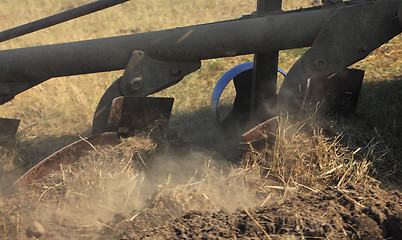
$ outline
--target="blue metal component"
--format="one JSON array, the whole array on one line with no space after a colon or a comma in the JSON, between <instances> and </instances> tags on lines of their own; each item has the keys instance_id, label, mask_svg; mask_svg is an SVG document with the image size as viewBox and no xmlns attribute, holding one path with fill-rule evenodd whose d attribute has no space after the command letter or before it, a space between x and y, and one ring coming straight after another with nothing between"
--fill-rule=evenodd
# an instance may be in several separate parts
<instances>
[{"instance_id":1,"label":"blue metal component","mask_svg":"<svg viewBox=\"0 0 402 240\"><path fill-rule=\"evenodd\" d=\"M229 82L237 76L245 71L252 69L254 64L253 62L248 62L241 64L234 67L225 73L218 81L214 88L211 98L211 108L214 119L218 119L218 112L217 110L220 97L223 91ZM282 74L286 78L286 74L282 69L278 68L278 72Z\"/></svg>"}]
</instances>

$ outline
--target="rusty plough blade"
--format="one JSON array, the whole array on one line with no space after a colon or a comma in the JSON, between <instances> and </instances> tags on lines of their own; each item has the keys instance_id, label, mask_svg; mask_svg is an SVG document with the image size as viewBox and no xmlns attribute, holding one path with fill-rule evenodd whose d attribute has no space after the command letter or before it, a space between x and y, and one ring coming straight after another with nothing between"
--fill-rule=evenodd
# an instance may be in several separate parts
<instances>
[{"instance_id":1,"label":"rusty plough blade","mask_svg":"<svg viewBox=\"0 0 402 240\"><path fill-rule=\"evenodd\" d=\"M34 181L42 178L51 172L60 167L60 164L70 164L77 160L85 151L93 150L95 148L107 145L116 145L120 143L120 136L116 133L102 133L102 134L81 139L59 150L40 162L29 170L14 183L12 188L12 192L17 192L22 190L30 185Z\"/></svg>"},{"instance_id":2,"label":"rusty plough blade","mask_svg":"<svg viewBox=\"0 0 402 240\"><path fill-rule=\"evenodd\" d=\"M279 125L279 117L274 117L256 126L248 131L242 135L242 139L241 141L242 143L247 149L251 147L255 149L259 149L263 147L267 144L272 146L274 143L276 139L277 132Z\"/></svg>"},{"instance_id":3,"label":"rusty plough blade","mask_svg":"<svg viewBox=\"0 0 402 240\"><path fill-rule=\"evenodd\" d=\"M114 99L108 121L108 127L115 130L115 132L106 132L79 140L59 150L37 164L16 181L13 186L12 191L16 192L20 191L36 180L40 179L60 167L60 164L71 164L83 154L87 151L94 150L99 147L107 145L112 146L118 145L121 141L120 138L134 135L137 130L152 130L153 136L161 134L166 128L173 104L173 98L118 97Z\"/></svg>"}]
</instances>

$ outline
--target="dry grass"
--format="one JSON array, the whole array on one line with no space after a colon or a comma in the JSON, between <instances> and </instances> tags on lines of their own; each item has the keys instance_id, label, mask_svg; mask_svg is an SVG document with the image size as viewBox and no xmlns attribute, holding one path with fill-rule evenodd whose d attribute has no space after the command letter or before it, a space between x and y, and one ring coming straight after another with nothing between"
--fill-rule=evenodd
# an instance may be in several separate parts
<instances>
[{"instance_id":1,"label":"dry grass","mask_svg":"<svg viewBox=\"0 0 402 240\"><path fill-rule=\"evenodd\" d=\"M370 176L371 166L371 159L366 159L355 156L363 149L359 148L353 151L341 144L341 135L329 138L323 135L319 125L318 126L309 120L292 124L282 119L279 124L279 130L275 137L275 143L270 145L268 140L263 148L260 146L256 149L253 143L249 143L250 148L250 152L244 160L247 166L253 168L257 168L264 178L268 178L281 184L282 186L304 191L317 191L329 186L344 186L350 183L358 184L363 183L374 184L378 182ZM268 133L265 137L272 140L273 135Z\"/></svg>"},{"instance_id":2,"label":"dry grass","mask_svg":"<svg viewBox=\"0 0 402 240\"><path fill-rule=\"evenodd\" d=\"M157 143L148 138L138 136L124 140L121 145L95 150L81 157L72 165L62 165L50 175L30 185L29 189L5 201L0 213L8 218L0 222L8 230L8 234L0 228L0 236L14 237L24 235L24 226L34 220L39 221L48 229L54 230L56 222L63 222L64 226L56 231L67 238L82 238L95 237L101 233L103 237L117 237L127 228L138 231L147 228L159 227L189 211L210 211L214 212L222 210L229 212L239 209L249 209L266 206L275 201L280 201L301 191L315 192L331 185L343 186L349 183L377 183L367 175L369 162L355 160L352 153L335 141L331 141L318 134L307 138L295 129L300 129L300 124L281 128L273 148L265 148L260 151L253 151L244 158L244 164L236 167L229 165L211 152L197 152L185 150L179 139L173 138ZM289 124L284 121L283 126Z\"/></svg>"}]
</instances>

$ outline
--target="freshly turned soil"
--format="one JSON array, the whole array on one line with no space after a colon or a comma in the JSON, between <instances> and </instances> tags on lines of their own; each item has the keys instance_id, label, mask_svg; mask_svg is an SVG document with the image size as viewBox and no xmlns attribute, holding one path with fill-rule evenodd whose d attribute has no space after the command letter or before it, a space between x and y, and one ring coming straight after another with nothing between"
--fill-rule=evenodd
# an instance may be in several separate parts
<instances>
[{"instance_id":1,"label":"freshly turned soil","mask_svg":"<svg viewBox=\"0 0 402 240\"><path fill-rule=\"evenodd\" d=\"M130 239L263 239L297 239L301 238L310 239L322 238L327 239L398 239L402 234L402 202L401 193L397 191L388 192L372 186L356 186L350 185L345 188L330 187L320 192L308 194L301 194L282 203L275 203L265 208L250 210L240 210L233 213L217 212L190 212L160 228L150 229L140 232L124 232L121 236ZM135 221L130 223L135 224Z\"/></svg>"}]
</instances>

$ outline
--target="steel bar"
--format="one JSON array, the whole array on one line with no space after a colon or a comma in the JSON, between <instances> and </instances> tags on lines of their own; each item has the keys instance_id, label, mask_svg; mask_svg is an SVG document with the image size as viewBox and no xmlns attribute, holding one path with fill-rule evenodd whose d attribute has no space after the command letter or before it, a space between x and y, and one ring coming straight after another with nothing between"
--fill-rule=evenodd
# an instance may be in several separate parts
<instances>
[{"instance_id":1,"label":"steel bar","mask_svg":"<svg viewBox=\"0 0 402 240\"><path fill-rule=\"evenodd\" d=\"M270 52L280 50L310 46L318 34L324 20L334 9L324 9L311 11L295 12L272 16L266 16L234 20L167 30L83 41L0 51L0 82L23 82L29 79L41 79L45 80L54 77L110 71L124 69L127 64L133 50L141 50L155 58L170 61L183 62L264 52Z\"/></svg>"},{"instance_id":2,"label":"steel bar","mask_svg":"<svg viewBox=\"0 0 402 240\"><path fill-rule=\"evenodd\" d=\"M273 51L271 52L259 53L254 55L254 69L252 82L251 117L258 122L264 121L276 115L276 108L275 110L277 96L276 92L277 82L277 73L278 65L279 51ZM263 14L281 11L282 5L282 0L258 0L257 5L257 14Z\"/></svg>"},{"instance_id":3,"label":"steel bar","mask_svg":"<svg viewBox=\"0 0 402 240\"><path fill-rule=\"evenodd\" d=\"M2 42L25 35L36 31L56 25L86 15L108 8L128 1L130 0L100 0L75 8L68 10L58 14L54 15L32 22L1 32L0 33L0 42Z\"/></svg>"}]
</instances>

